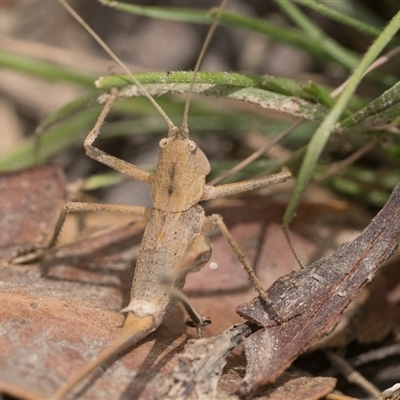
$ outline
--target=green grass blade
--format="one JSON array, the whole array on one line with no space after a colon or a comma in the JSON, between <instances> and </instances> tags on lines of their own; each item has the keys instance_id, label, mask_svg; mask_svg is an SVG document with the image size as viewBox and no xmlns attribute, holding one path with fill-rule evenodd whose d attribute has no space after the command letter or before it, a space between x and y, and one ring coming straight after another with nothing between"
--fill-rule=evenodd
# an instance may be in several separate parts
<instances>
[{"instance_id":1,"label":"green grass blade","mask_svg":"<svg viewBox=\"0 0 400 400\"><path fill-rule=\"evenodd\" d=\"M314 0L297 0L297 2L313 10L318 12L327 17L344 25L346 25L354 29L372 36L377 37L381 33L381 29L376 28L372 26L361 21L351 17L341 12L335 10L323 4L318 3Z\"/></svg>"},{"instance_id":2,"label":"green grass blade","mask_svg":"<svg viewBox=\"0 0 400 400\"><path fill-rule=\"evenodd\" d=\"M296 117L303 118L312 121L320 121L329 112L327 108L315 102L315 99L301 86L305 83L292 80L286 80L281 78L253 76L238 74L202 72L198 74L193 90L194 93L217 96L241 101L260 106L267 109L274 110ZM166 93L175 93L179 94L188 92L192 74L188 72L174 72L170 73L151 73L134 75L143 84L152 96L156 96ZM127 85L130 77L122 76L108 76L100 78L96 82L97 88L106 89L113 87L119 87L121 96L131 97L140 95L135 85ZM326 89L320 88L325 93ZM122 85L126 88L121 89Z\"/></svg>"},{"instance_id":3,"label":"green grass blade","mask_svg":"<svg viewBox=\"0 0 400 400\"><path fill-rule=\"evenodd\" d=\"M332 59L349 69L354 68L358 61L358 57L352 52L341 46L327 35L319 28L294 4L288 1L275 1L276 4L284 10L287 14L302 30L308 38L316 42L319 42L321 46Z\"/></svg>"},{"instance_id":4,"label":"green grass blade","mask_svg":"<svg viewBox=\"0 0 400 400\"><path fill-rule=\"evenodd\" d=\"M93 76L82 74L58 65L28 57L15 54L5 51L0 51L0 67L3 67L49 80L59 81L63 81L93 88L93 84L95 77Z\"/></svg>"},{"instance_id":5,"label":"green grass blade","mask_svg":"<svg viewBox=\"0 0 400 400\"><path fill-rule=\"evenodd\" d=\"M343 112L355 90L362 79L365 72L372 63L374 61L400 28L400 11L390 22L371 46L361 60L358 66L349 80L347 86L337 100L335 105L323 121L315 133L310 143L303 163L299 173L295 189L292 197L284 216L284 224L288 225L313 173L317 161L330 136L330 134Z\"/></svg>"},{"instance_id":6,"label":"green grass blade","mask_svg":"<svg viewBox=\"0 0 400 400\"><path fill-rule=\"evenodd\" d=\"M396 118L396 114L393 115L393 108L400 103L400 81L382 94L367 105L344 120L340 124L340 130L344 132L352 132L363 130L368 130L369 126L374 123L376 125L379 120L379 115L381 115L381 119L389 123L386 117L390 114L386 113L389 112Z\"/></svg>"},{"instance_id":7,"label":"green grass blade","mask_svg":"<svg viewBox=\"0 0 400 400\"><path fill-rule=\"evenodd\" d=\"M53 127L50 131L40 137L40 153L39 155L41 159L46 159L52 155L65 148L70 144L74 142L78 139L83 141L84 136L93 126L99 114L99 108L86 110L68 120L62 125ZM15 151L7 155L0 159L0 170L11 170L28 167L36 164L38 160L36 160L36 143L37 138L32 138L26 142Z\"/></svg>"},{"instance_id":8,"label":"green grass blade","mask_svg":"<svg viewBox=\"0 0 400 400\"><path fill-rule=\"evenodd\" d=\"M283 28L268 21L258 19L225 10L223 13L220 21L221 25L244 29L253 32L265 35L275 40L289 44L302 49L321 59L326 59L326 53L319 43L311 41L303 36L301 31L287 27ZM106 5L124 11L139 15L173 21L188 22L192 22L204 24L210 24L213 20L214 13L208 14L207 10L193 9L187 9L131 5L122 2L107 0L99 0Z\"/></svg>"},{"instance_id":9,"label":"green grass blade","mask_svg":"<svg viewBox=\"0 0 400 400\"><path fill-rule=\"evenodd\" d=\"M212 23L213 19L207 15L207 10L198 9L166 7L143 6L130 4L112 0L98 0L103 4L112 8L114 8L120 11L127 12L132 14L171 21L184 22L207 24Z\"/></svg>"},{"instance_id":10,"label":"green grass blade","mask_svg":"<svg viewBox=\"0 0 400 400\"><path fill-rule=\"evenodd\" d=\"M98 98L102 91L95 91L87 95L77 99L67 104L61 108L54 112L41 122L37 129L38 133L44 132L50 129L54 125L61 122L66 119L73 118L80 113L85 110L93 108L99 109Z\"/></svg>"},{"instance_id":11,"label":"green grass blade","mask_svg":"<svg viewBox=\"0 0 400 400\"><path fill-rule=\"evenodd\" d=\"M319 43L304 37L303 33L299 30L288 27L282 28L268 21L250 17L229 11L224 11L221 18L221 24L237 28L241 28L255 33L259 33L279 42L287 43L288 44L301 49L314 56L320 59L326 60L327 56L325 50L321 47Z\"/></svg>"}]
</instances>

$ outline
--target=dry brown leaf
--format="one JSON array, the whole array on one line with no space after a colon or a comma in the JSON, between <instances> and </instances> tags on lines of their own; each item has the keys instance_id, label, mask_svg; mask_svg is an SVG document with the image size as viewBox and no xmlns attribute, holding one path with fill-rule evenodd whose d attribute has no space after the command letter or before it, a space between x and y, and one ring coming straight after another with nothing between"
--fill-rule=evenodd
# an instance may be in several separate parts
<instances>
[{"instance_id":1,"label":"dry brown leaf","mask_svg":"<svg viewBox=\"0 0 400 400\"><path fill-rule=\"evenodd\" d=\"M340 322L333 332L320 340L312 349L331 347L343 347L356 340L360 344L367 344L377 343L383 340L391 334L398 338L400 331L399 286L400 288L399 261L399 251L396 255L391 259L389 263L385 264L374 278L356 297L342 315Z\"/></svg>"},{"instance_id":2,"label":"dry brown leaf","mask_svg":"<svg viewBox=\"0 0 400 400\"><path fill-rule=\"evenodd\" d=\"M288 374L284 373L274 384L270 386L262 396L258 397L258 400L286 400L290 399L303 400L317 400L322 398L331 392L335 388L336 382L336 378L324 377L305 377L291 376Z\"/></svg>"},{"instance_id":3,"label":"dry brown leaf","mask_svg":"<svg viewBox=\"0 0 400 400\"><path fill-rule=\"evenodd\" d=\"M116 336L123 321L123 316L119 312L84 307L80 301L63 298L56 298L35 295L28 288L21 288L18 293L14 290L3 290L0 295L2 307L1 312L1 327L0 346L2 350L0 361L0 390L11 395L16 395L18 390L40 398L49 398L65 380L85 363L87 359L93 357ZM121 398L125 392L144 399L149 398L149 389L158 379L158 375L163 373L174 354L179 350L186 337L180 333L169 329L164 326L158 330L156 334L151 335L138 347L118 359L116 363L110 362L106 364L107 372L98 371L92 379L84 385L85 391L80 398L85 399L94 398L98 399Z\"/></svg>"},{"instance_id":4,"label":"dry brown leaf","mask_svg":"<svg viewBox=\"0 0 400 400\"><path fill-rule=\"evenodd\" d=\"M66 197L65 178L61 168L53 165L44 165L37 167L17 171L1 173L0 178L0 258L4 261L14 257L18 254L27 252L42 241L57 219Z\"/></svg>"},{"instance_id":5,"label":"dry brown leaf","mask_svg":"<svg viewBox=\"0 0 400 400\"><path fill-rule=\"evenodd\" d=\"M249 396L262 385L276 380L298 355L311 346L318 338L332 330L338 322L340 315L363 285L371 280L374 274L384 261L391 256L397 247L397 239L400 229L400 184L394 190L388 202L362 233L352 242L341 245L333 256L318 261L301 271L292 273L280 279L269 289L268 294L277 310L283 317L284 322L280 325L269 318L264 305L257 299L238 308L240 315L252 322L264 326L265 330L256 332L244 341L248 363L246 374L241 390L242 395Z\"/></svg>"}]
</instances>

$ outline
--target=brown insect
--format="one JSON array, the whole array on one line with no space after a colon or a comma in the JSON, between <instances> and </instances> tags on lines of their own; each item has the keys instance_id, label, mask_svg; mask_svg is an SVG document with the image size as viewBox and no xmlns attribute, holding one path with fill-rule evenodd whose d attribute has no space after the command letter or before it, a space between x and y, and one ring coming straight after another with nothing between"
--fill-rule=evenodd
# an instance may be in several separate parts
<instances>
[{"instance_id":1,"label":"brown insect","mask_svg":"<svg viewBox=\"0 0 400 400\"><path fill-rule=\"evenodd\" d=\"M164 117L169 128L167 137L160 141L160 153L155 173L150 173L96 148L93 144L109 111L119 95L117 90L112 90L94 127L83 143L88 156L101 163L134 179L151 184L153 205L152 209L143 207L71 202L66 204L63 208L53 234L44 247L52 247L55 243L68 212L95 211L118 211L148 218L149 222L143 236L132 285L130 304L121 311L128 313L124 325L117 338L92 361L88 362L83 368L55 393L52 399L61 399L92 371L111 356L125 348L139 342L151 332L157 329L175 303L177 298L183 302L189 315L189 325L196 327L198 331L210 321L202 316L192 307L181 291L187 274L201 269L209 259L211 254L211 245L207 235L216 227L222 232L247 272L252 283L263 300L270 305L268 298L247 260L219 215L206 216L199 202L244 192L286 181L292 175L286 171L273 175L235 183L216 186L206 185L206 178L210 171L210 165L207 158L200 148L190 139L187 121L190 95L186 104L182 126L178 129L169 119L146 90L133 75L129 74L134 83L149 99ZM120 61L97 36L63 0L59 0L89 31L114 59L121 65ZM212 26L194 72L190 92L191 93L197 70L205 48L218 22L217 17ZM228 0L224 0L221 10Z\"/></svg>"}]
</instances>

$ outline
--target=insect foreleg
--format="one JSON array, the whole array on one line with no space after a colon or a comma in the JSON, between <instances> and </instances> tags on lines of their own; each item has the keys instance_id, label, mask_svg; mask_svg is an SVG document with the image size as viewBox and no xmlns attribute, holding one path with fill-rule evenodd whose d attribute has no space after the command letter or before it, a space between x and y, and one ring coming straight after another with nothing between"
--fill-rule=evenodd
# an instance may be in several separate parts
<instances>
[{"instance_id":1,"label":"insect foreleg","mask_svg":"<svg viewBox=\"0 0 400 400\"><path fill-rule=\"evenodd\" d=\"M112 90L107 100L95 125L86 138L84 142L85 153L91 158L105 165L134 179L150 183L152 182L153 174L137 167L129 163L111 155L93 146L94 141L100 133L101 127L112 106L118 98L118 93L116 90Z\"/></svg>"}]
</instances>

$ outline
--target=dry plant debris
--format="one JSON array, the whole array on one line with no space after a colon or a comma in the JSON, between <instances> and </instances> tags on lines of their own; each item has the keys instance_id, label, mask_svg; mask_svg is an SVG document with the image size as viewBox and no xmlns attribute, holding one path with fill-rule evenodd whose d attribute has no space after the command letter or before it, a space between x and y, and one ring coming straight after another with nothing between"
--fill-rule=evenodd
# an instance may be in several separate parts
<instances>
[{"instance_id":1,"label":"dry plant debris","mask_svg":"<svg viewBox=\"0 0 400 400\"><path fill-rule=\"evenodd\" d=\"M14 257L19 253L29 251L35 244L39 244L51 227L66 199L65 178L61 168L49 165L24 170L0 174L0 259L6 259L10 257Z\"/></svg>"},{"instance_id":2,"label":"dry plant debris","mask_svg":"<svg viewBox=\"0 0 400 400\"><path fill-rule=\"evenodd\" d=\"M255 293L248 289L246 276L236 272L237 268L228 268L238 282L227 279L225 265L230 263L230 256L220 259L217 251L212 261L219 265L216 271L208 268L190 277L189 291L198 296L194 301L201 311L211 312L214 324L204 333L216 336L188 342L185 352L184 347L193 331L185 332L183 313L179 309L154 333L142 343L108 363L80 388L78 399L135 397L145 399L175 394L177 398L251 398L259 392L266 399L281 399L291 393L296 393L296 399L317 399L332 391L335 379L288 375L283 372L299 354L303 352L335 326L342 311L364 284L370 280L383 261L394 251L399 230L400 187L397 187L386 205L365 230L353 242L342 245L333 256L319 260L304 270L290 273L277 281L268 292L284 318L283 325L278 325L268 317L268 312L257 299L249 301ZM131 277L143 223L138 222L104 230L49 252L41 264L26 266L4 266L1 270L0 348L4 349L0 358L0 391L20 398L48 398L67 376L93 357L115 337L123 321L122 315L118 312L128 300ZM261 275L266 275L268 260L258 236L277 226L283 206L273 204L263 208L265 214L270 214L271 225L255 228L251 217L247 225L237 225L237 221L228 217L227 222L233 230L248 230L247 248ZM309 244L313 239L301 239L295 224L293 233L296 243L302 243L306 251L302 256L310 258L319 252ZM245 345L247 361L246 375L243 381L244 366L243 357L236 353L228 355L240 341ZM229 311L241 302L247 302L237 309L250 322L227 328L241 319ZM60 174L51 169L52 173L39 175L51 186L59 180ZM288 263L295 269L295 261L284 258L282 274L287 274ZM42 237L42 233L24 241L32 246ZM211 280L210 289L211 295L207 297L207 281L222 274L221 281ZM232 215L237 216L240 202L232 202ZM23 226L28 217L21 212L18 225ZM397 296L393 282L391 296ZM274 247L283 247L282 243L273 242ZM224 294L226 280L231 282ZM273 263L278 264L278 256L274 255ZM35 178L37 187L41 185L39 178ZM37 171L48 171L47 166ZM221 315L222 308L226 310L226 315ZM300 208L299 221L303 218ZM244 210L250 206L243 203Z\"/></svg>"},{"instance_id":3,"label":"dry plant debris","mask_svg":"<svg viewBox=\"0 0 400 400\"><path fill-rule=\"evenodd\" d=\"M246 376L240 390L246 396L255 391L259 386L275 380L291 363L299 354L303 352L322 336L330 332L338 322L340 315L357 293L372 277L385 260L392 256L397 246L397 239L400 229L400 184L394 190L388 202L362 233L352 242L341 245L334 255L317 261L302 271L294 272L280 279L269 289L268 293L277 308L282 314L285 321L281 326L268 318L268 313L258 299L237 308L238 313L245 318L266 328L257 332L244 341L248 363Z\"/></svg>"}]
</instances>

